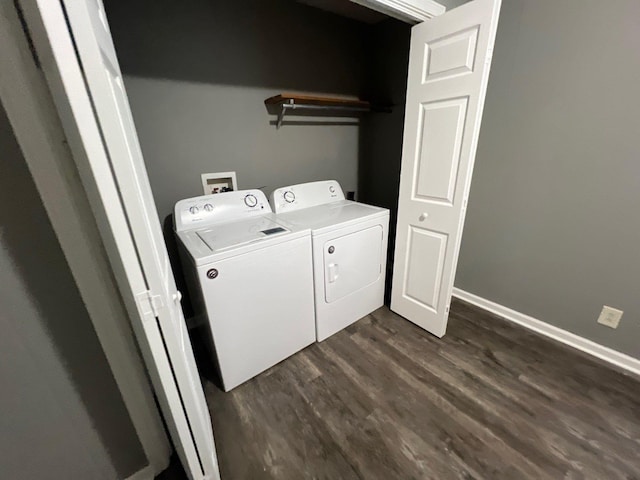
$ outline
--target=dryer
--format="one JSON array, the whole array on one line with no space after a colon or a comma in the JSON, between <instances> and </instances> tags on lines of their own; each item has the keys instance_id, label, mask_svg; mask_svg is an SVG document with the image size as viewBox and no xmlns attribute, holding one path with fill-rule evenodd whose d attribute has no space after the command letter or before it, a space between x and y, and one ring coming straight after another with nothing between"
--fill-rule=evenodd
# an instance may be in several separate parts
<instances>
[{"instance_id":1,"label":"dryer","mask_svg":"<svg viewBox=\"0 0 640 480\"><path fill-rule=\"evenodd\" d=\"M338 181L330 180L302 184L279 188L272 193L270 200L278 221L289 228L311 228L313 251L315 310L316 316L316 341L322 341L383 305L385 284L389 210L352 201L346 200Z\"/></svg>"},{"instance_id":2,"label":"dryer","mask_svg":"<svg viewBox=\"0 0 640 480\"><path fill-rule=\"evenodd\" d=\"M311 241L309 227L285 226L277 221L263 192L259 190L247 190L201 196L180 201L175 205L174 220L183 266L196 313L206 317L210 332L209 347L222 381L224 390L228 391L314 342L316 338L315 329Z\"/></svg>"}]
</instances>

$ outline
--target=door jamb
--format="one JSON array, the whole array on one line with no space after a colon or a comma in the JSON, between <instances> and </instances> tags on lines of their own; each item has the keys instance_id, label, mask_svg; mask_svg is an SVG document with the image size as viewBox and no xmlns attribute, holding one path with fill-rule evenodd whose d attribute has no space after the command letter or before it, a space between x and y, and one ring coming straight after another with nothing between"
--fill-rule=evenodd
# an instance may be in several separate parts
<instances>
[{"instance_id":1,"label":"door jamb","mask_svg":"<svg viewBox=\"0 0 640 480\"><path fill-rule=\"evenodd\" d=\"M446 7L434 0L350 0L355 3L379 12L407 23L416 24L442 14L446 11Z\"/></svg>"}]
</instances>

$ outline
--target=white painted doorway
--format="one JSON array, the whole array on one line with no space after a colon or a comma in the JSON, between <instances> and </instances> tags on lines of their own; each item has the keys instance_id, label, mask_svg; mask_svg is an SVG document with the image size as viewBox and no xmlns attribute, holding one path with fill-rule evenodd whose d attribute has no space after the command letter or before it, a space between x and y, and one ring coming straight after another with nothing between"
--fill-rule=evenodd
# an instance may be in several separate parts
<instances>
[{"instance_id":1,"label":"white painted doorway","mask_svg":"<svg viewBox=\"0 0 640 480\"><path fill-rule=\"evenodd\" d=\"M444 14L412 27L397 226L391 309L421 327L439 337L445 334L466 209L500 8L501 0L475 0Z\"/></svg>"},{"instance_id":2,"label":"white painted doorway","mask_svg":"<svg viewBox=\"0 0 640 480\"><path fill-rule=\"evenodd\" d=\"M172 440L187 474L193 480L220 479L211 423L180 304L181 296L176 287L130 111L109 29L100 0L71 0L61 3L48 0L23 1L24 12L83 184L86 189L112 264L117 283L126 306Z\"/></svg>"}]
</instances>

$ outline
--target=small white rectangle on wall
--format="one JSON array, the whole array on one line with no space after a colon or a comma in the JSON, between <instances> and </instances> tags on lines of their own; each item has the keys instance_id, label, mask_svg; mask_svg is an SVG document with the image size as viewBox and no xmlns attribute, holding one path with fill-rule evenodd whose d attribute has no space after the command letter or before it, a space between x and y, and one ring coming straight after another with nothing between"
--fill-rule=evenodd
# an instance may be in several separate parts
<instances>
[{"instance_id":1,"label":"small white rectangle on wall","mask_svg":"<svg viewBox=\"0 0 640 480\"><path fill-rule=\"evenodd\" d=\"M617 328L623 315L623 311L604 305L603 308L597 321L598 323L609 327L615 329Z\"/></svg>"},{"instance_id":2,"label":"small white rectangle on wall","mask_svg":"<svg viewBox=\"0 0 640 480\"><path fill-rule=\"evenodd\" d=\"M203 190L205 195L214 194L237 190L237 185L236 172L220 172L218 173L204 173L201 175Z\"/></svg>"}]
</instances>

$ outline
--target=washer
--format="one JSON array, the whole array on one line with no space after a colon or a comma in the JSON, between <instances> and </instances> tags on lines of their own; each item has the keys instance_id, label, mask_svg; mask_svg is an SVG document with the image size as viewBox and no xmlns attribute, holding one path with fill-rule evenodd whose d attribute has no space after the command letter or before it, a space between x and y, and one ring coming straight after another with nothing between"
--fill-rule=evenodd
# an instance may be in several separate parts
<instances>
[{"instance_id":1,"label":"washer","mask_svg":"<svg viewBox=\"0 0 640 480\"><path fill-rule=\"evenodd\" d=\"M196 313L207 318L211 336L210 349L222 380L224 391L228 391L316 341L310 231L307 227L285 226L277 221L263 192L259 190L247 190L208 195L182 200L176 204L174 214L176 233L179 242L183 266Z\"/></svg>"},{"instance_id":2,"label":"washer","mask_svg":"<svg viewBox=\"0 0 640 480\"><path fill-rule=\"evenodd\" d=\"M330 180L302 184L279 188L272 193L270 200L279 222L290 228L310 228L312 233L316 324L316 336L318 341L322 341L383 305L385 284L389 210L352 201L346 200L338 181Z\"/></svg>"}]
</instances>

